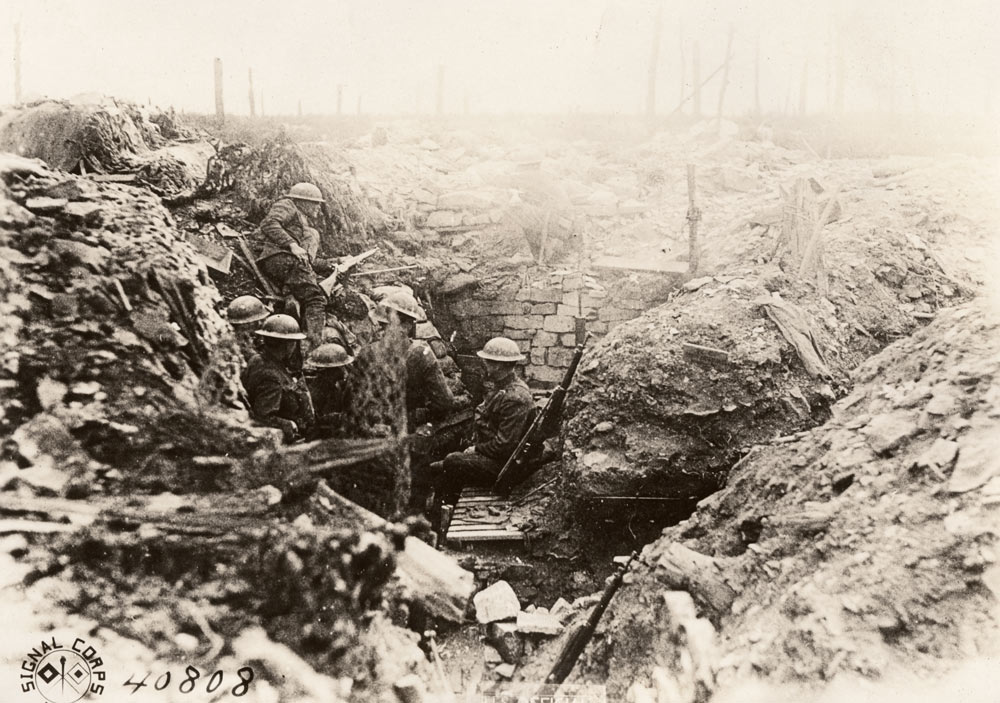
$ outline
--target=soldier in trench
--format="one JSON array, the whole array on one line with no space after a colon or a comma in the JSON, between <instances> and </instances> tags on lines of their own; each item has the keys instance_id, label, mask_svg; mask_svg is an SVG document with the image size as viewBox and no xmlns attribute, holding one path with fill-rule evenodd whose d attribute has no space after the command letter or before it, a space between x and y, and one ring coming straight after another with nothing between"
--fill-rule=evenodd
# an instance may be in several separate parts
<instances>
[{"instance_id":1,"label":"soldier in trench","mask_svg":"<svg viewBox=\"0 0 1000 703\"><path fill-rule=\"evenodd\" d=\"M246 363L255 355L260 353L260 337L255 334L261 324L270 314L269 310L258 298L248 295L236 297L227 307L227 317L234 331L235 337Z\"/></svg>"},{"instance_id":2,"label":"soldier in trench","mask_svg":"<svg viewBox=\"0 0 1000 703\"><path fill-rule=\"evenodd\" d=\"M262 338L261 353L253 356L241 378L247 393L252 417L260 424L280 429L286 442L291 442L304 437L312 430L315 418L310 393L303 377L293 369L293 360L300 342L306 338L295 319L287 315L278 314L268 317L255 334Z\"/></svg>"},{"instance_id":3,"label":"soldier in trench","mask_svg":"<svg viewBox=\"0 0 1000 703\"><path fill-rule=\"evenodd\" d=\"M327 296L320 286L313 264L319 252L320 238L318 231L309 225L309 219L317 215L324 200L318 187L309 183L298 183L291 188L286 196L276 201L261 223L260 230L263 237L263 248L257 260L264 275L274 283L282 295L291 295L299 305L300 318L304 323L307 339L305 354L320 345L326 321Z\"/></svg>"},{"instance_id":4,"label":"soldier in trench","mask_svg":"<svg viewBox=\"0 0 1000 703\"><path fill-rule=\"evenodd\" d=\"M533 419L535 411L534 403L528 386L516 373L516 364L525 358L514 341L504 337L490 339L477 354L485 362L487 378L493 388L475 411L475 443L464 451L450 453L441 461L428 466L428 473L420 477L421 482L433 484L438 504L454 504L465 486L492 486L503 467L512 454Z\"/></svg>"}]
</instances>

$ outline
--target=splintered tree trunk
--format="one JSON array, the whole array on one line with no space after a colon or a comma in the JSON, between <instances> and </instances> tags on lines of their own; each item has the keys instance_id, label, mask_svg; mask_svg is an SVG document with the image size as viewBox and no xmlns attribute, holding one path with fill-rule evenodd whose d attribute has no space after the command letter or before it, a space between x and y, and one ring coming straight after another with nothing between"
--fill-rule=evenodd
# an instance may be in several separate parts
<instances>
[{"instance_id":1,"label":"splintered tree trunk","mask_svg":"<svg viewBox=\"0 0 1000 703\"><path fill-rule=\"evenodd\" d=\"M693 113L695 117L701 117L701 88L700 65L700 48L699 43L695 41L693 47L693 78L694 86L693 109Z\"/></svg>"},{"instance_id":2,"label":"splintered tree trunk","mask_svg":"<svg viewBox=\"0 0 1000 703\"><path fill-rule=\"evenodd\" d=\"M250 115L251 118L256 116L255 95L253 83L253 77L252 68L248 68L248 96Z\"/></svg>"},{"instance_id":3,"label":"splintered tree trunk","mask_svg":"<svg viewBox=\"0 0 1000 703\"><path fill-rule=\"evenodd\" d=\"M223 68L221 58L214 58L214 76L215 106L216 116L220 121L224 121L225 116L223 98Z\"/></svg>"},{"instance_id":4,"label":"splintered tree trunk","mask_svg":"<svg viewBox=\"0 0 1000 703\"><path fill-rule=\"evenodd\" d=\"M731 58L731 52L734 33L734 26L730 24L728 35L722 80L721 84L717 109L717 117L721 131L721 121L725 94L728 82Z\"/></svg>"},{"instance_id":5,"label":"splintered tree trunk","mask_svg":"<svg viewBox=\"0 0 1000 703\"><path fill-rule=\"evenodd\" d=\"M647 124L651 127L655 118L656 104L656 81L659 58L662 24L662 4L657 7L654 24L650 59L647 78L646 113Z\"/></svg>"}]
</instances>

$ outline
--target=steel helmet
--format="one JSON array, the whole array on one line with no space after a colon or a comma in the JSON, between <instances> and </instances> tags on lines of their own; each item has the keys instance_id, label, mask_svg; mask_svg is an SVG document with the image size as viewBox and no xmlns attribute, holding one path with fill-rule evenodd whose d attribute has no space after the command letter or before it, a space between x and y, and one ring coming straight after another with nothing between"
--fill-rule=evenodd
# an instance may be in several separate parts
<instances>
[{"instance_id":1,"label":"steel helmet","mask_svg":"<svg viewBox=\"0 0 1000 703\"><path fill-rule=\"evenodd\" d=\"M486 343L481 351L477 352L477 356L484 359L503 362L517 362L525 359L516 342L506 337L496 337L491 339Z\"/></svg>"},{"instance_id":2,"label":"steel helmet","mask_svg":"<svg viewBox=\"0 0 1000 703\"><path fill-rule=\"evenodd\" d=\"M298 322L293 317L283 314L275 314L267 318L259 330L255 330L255 334L264 337L289 340L301 340L306 339L306 335L301 332Z\"/></svg>"},{"instance_id":3,"label":"steel helmet","mask_svg":"<svg viewBox=\"0 0 1000 703\"><path fill-rule=\"evenodd\" d=\"M426 316L414 297L404 291L398 291L389 295L381 301L381 306L387 309L396 311L413 319L418 322L426 321Z\"/></svg>"},{"instance_id":4,"label":"steel helmet","mask_svg":"<svg viewBox=\"0 0 1000 703\"><path fill-rule=\"evenodd\" d=\"M334 343L327 343L319 346L309 354L308 358L305 365L310 368L318 369L321 368L332 368L344 366L351 364L355 359L347 353L342 345Z\"/></svg>"},{"instance_id":5,"label":"steel helmet","mask_svg":"<svg viewBox=\"0 0 1000 703\"><path fill-rule=\"evenodd\" d=\"M324 203L323 195L318 187L311 183L302 182L296 184L291 187L288 193L288 197L295 199Z\"/></svg>"},{"instance_id":6,"label":"steel helmet","mask_svg":"<svg viewBox=\"0 0 1000 703\"><path fill-rule=\"evenodd\" d=\"M270 313L261 301L256 297L248 295L238 297L231 301L227 308L227 317L231 324L245 324L254 322L265 319Z\"/></svg>"}]
</instances>

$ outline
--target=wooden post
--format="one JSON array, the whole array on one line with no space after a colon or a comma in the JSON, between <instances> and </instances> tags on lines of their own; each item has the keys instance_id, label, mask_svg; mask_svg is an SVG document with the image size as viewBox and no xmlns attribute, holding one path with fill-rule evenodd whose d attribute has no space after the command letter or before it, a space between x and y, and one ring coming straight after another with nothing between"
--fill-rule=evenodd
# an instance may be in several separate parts
<instances>
[{"instance_id":1,"label":"wooden post","mask_svg":"<svg viewBox=\"0 0 1000 703\"><path fill-rule=\"evenodd\" d=\"M843 33L842 28L839 24L836 31L836 59L835 76L834 99L834 108L836 113L841 114L844 110L844 101L846 81L846 70L843 40Z\"/></svg>"},{"instance_id":2,"label":"wooden post","mask_svg":"<svg viewBox=\"0 0 1000 703\"><path fill-rule=\"evenodd\" d=\"M21 44L20 23L15 21L14 28L14 53L13 57L14 79L14 96L15 104L20 104L22 100L21 65Z\"/></svg>"},{"instance_id":3,"label":"wooden post","mask_svg":"<svg viewBox=\"0 0 1000 703\"><path fill-rule=\"evenodd\" d=\"M214 75L215 105L216 117L223 123L225 116L224 110L223 95L223 68L221 58L214 58Z\"/></svg>"},{"instance_id":4,"label":"wooden post","mask_svg":"<svg viewBox=\"0 0 1000 703\"><path fill-rule=\"evenodd\" d=\"M444 113L444 93L445 65L439 64L437 70L436 104L436 114L441 117Z\"/></svg>"},{"instance_id":5,"label":"wooden post","mask_svg":"<svg viewBox=\"0 0 1000 703\"><path fill-rule=\"evenodd\" d=\"M723 72L721 81L717 111L717 118L721 131L721 124L724 98L727 86L731 59L731 51L734 32L734 25L730 24L729 28Z\"/></svg>"},{"instance_id":6,"label":"wooden post","mask_svg":"<svg viewBox=\"0 0 1000 703\"><path fill-rule=\"evenodd\" d=\"M678 30L678 34L680 50L680 98L682 105L686 92L686 67L683 32L683 28L681 24Z\"/></svg>"},{"instance_id":7,"label":"wooden post","mask_svg":"<svg viewBox=\"0 0 1000 703\"><path fill-rule=\"evenodd\" d=\"M336 113L339 117L342 113L342 104L344 84L337 84L337 94Z\"/></svg>"},{"instance_id":8,"label":"wooden post","mask_svg":"<svg viewBox=\"0 0 1000 703\"><path fill-rule=\"evenodd\" d=\"M800 84L799 101L799 107L798 111L801 117L806 114L807 106L808 67L808 59L806 59L803 64Z\"/></svg>"},{"instance_id":9,"label":"wooden post","mask_svg":"<svg viewBox=\"0 0 1000 703\"><path fill-rule=\"evenodd\" d=\"M646 104L646 117L648 125L651 129L655 120L656 104L656 81L660 47L662 24L662 13L663 7L661 3L657 8L654 24L650 59L648 68Z\"/></svg>"},{"instance_id":10,"label":"wooden post","mask_svg":"<svg viewBox=\"0 0 1000 703\"><path fill-rule=\"evenodd\" d=\"M252 68L248 68L248 97L250 113L250 118L256 117L255 94L253 84L253 79Z\"/></svg>"},{"instance_id":11,"label":"wooden post","mask_svg":"<svg viewBox=\"0 0 1000 703\"><path fill-rule=\"evenodd\" d=\"M689 227L689 253L688 270L691 275L695 275L699 270L700 256L698 238L698 224L702 214L696 203L696 172L694 164L687 164L687 180L689 200L689 206L686 217Z\"/></svg>"},{"instance_id":12,"label":"wooden post","mask_svg":"<svg viewBox=\"0 0 1000 703\"><path fill-rule=\"evenodd\" d=\"M700 48L699 43L695 41L693 47L692 69L693 71L694 95L693 102L693 113L695 117L701 117L701 90L700 67Z\"/></svg>"},{"instance_id":13,"label":"wooden post","mask_svg":"<svg viewBox=\"0 0 1000 703\"><path fill-rule=\"evenodd\" d=\"M760 99L760 37L759 32L756 38L755 57L754 86L754 94L755 116L759 118L762 114Z\"/></svg>"}]
</instances>

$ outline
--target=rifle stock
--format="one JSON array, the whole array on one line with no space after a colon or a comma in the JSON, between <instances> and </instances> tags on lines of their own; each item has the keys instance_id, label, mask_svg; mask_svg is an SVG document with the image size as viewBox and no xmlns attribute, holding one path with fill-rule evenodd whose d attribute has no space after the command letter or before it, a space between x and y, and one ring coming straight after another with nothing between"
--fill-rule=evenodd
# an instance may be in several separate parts
<instances>
[{"instance_id":1,"label":"rifle stock","mask_svg":"<svg viewBox=\"0 0 1000 703\"><path fill-rule=\"evenodd\" d=\"M546 679L545 684L560 684L567 678L592 637L600 620L613 597L622 584L624 576L631 564L637 557L637 552L632 552L629 560L619 567L614 577L605 589L600 600L591 613L586 623L575 628L561 652Z\"/></svg>"},{"instance_id":2,"label":"rifle stock","mask_svg":"<svg viewBox=\"0 0 1000 703\"><path fill-rule=\"evenodd\" d=\"M349 257L336 266L332 274L326 278L320 281L319 285L327 295L331 295L338 285L338 278L348 272L360 263L373 255L378 251L378 246L355 256Z\"/></svg>"},{"instance_id":3,"label":"rifle stock","mask_svg":"<svg viewBox=\"0 0 1000 703\"><path fill-rule=\"evenodd\" d=\"M516 482L527 477L521 475L526 464L535 459L540 453L543 441L553 434L558 427L566 394L581 360L586 343L590 336L589 332L576 348L574 355L559 385L551 393L542 411L538 413L499 473L494 485L494 491L504 491Z\"/></svg>"}]
</instances>

